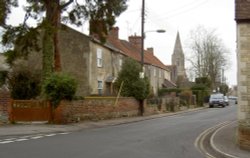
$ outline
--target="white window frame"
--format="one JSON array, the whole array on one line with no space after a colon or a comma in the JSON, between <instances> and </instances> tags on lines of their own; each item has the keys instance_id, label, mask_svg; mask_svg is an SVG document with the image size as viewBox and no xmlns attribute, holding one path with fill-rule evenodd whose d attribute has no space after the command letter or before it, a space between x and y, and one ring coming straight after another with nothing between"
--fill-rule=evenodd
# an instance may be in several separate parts
<instances>
[{"instance_id":1,"label":"white window frame","mask_svg":"<svg viewBox=\"0 0 250 158\"><path fill-rule=\"evenodd\" d=\"M123 62L123 60L121 59L119 59L119 70L121 70Z\"/></svg>"},{"instance_id":2,"label":"white window frame","mask_svg":"<svg viewBox=\"0 0 250 158\"><path fill-rule=\"evenodd\" d=\"M99 49L98 47L97 52L97 67L103 67L103 54L102 49Z\"/></svg>"},{"instance_id":3,"label":"white window frame","mask_svg":"<svg viewBox=\"0 0 250 158\"><path fill-rule=\"evenodd\" d=\"M99 80L98 81L97 83L98 95L102 95L103 93L103 81Z\"/></svg>"},{"instance_id":4,"label":"white window frame","mask_svg":"<svg viewBox=\"0 0 250 158\"><path fill-rule=\"evenodd\" d=\"M100 90L98 89L103 89L103 81L99 80L98 81L97 89Z\"/></svg>"},{"instance_id":5,"label":"white window frame","mask_svg":"<svg viewBox=\"0 0 250 158\"><path fill-rule=\"evenodd\" d=\"M123 60L121 59L119 59L119 66L121 67L123 63Z\"/></svg>"}]
</instances>

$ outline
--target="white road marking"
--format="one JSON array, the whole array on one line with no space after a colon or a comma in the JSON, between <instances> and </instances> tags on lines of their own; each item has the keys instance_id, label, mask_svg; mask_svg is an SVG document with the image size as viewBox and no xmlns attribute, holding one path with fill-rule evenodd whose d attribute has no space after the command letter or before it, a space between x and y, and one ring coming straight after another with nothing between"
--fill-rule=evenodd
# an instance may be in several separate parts
<instances>
[{"instance_id":1,"label":"white road marking","mask_svg":"<svg viewBox=\"0 0 250 158\"><path fill-rule=\"evenodd\" d=\"M48 135L44 135L47 137L55 136L57 134L46 134Z\"/></svg>"},{"instance_id":2,"label":"white road marking","mask_svg":"<svg viewBox=\"0 0 250 158\"><path fill-rule=\"evenodd\" d=\"M9 139L4 139L4 141L10 141L15 139L17 138L7 138Z\"/></svg>"},{"instance_id":3,"label":"white road marking","mask_svg":"<svg viewBox=\"0 0 250 158\"><path fill-rule=\"evenodd\" d=\"M5 144L15 142L13 141L4 141L0 142L0 144Z\"/></svg>"},{"instance_id":4,"label":"white road marking","mask_svg":"<svg viewBox=\"0 0 250 158\"><path fill-rule=\"evenodd\" d=\"M220 148L217 148L214 142L215 135L221 130L226 127L238 121L234 121L232 122L222 126L215 131L212 135L210 139L210 144L212 145L213 149L214 149L218 152L224 155L225 155L230 158L240 158L233 155L231 155L220 150L218 149Z\"/></svg>"},{"instance_id":5,"label":"white road marking","mask_svg":"<svg viewBox=\"0 0 250 158\"><path fill-rule=\"evenodd\" d=\"M14 141L18 142L28 140L30 139L22 138L21 139L17 139Z\"/></svg>"},{"instance_id":6,"label":"white road marking","mask_svg":"<svg viewBox=\"0 0 250 158\"><path fill-rule=\"evenodd\" d=\"M39 139L45 137L43 136L35 136L33 137L29 138L31 139Z\"/></svg>"},{"instance_id":7,"label":"white road marking","mask_svg":"<svg viewBox=\"0 0 250 158\"><path fill-rule=\"evenodd\" d=\"M63 132L65 133L57 133L61 135L66 135L70 133L66 132Z\"/></svg>"},{"instance_id":8,"label":"white road marking","mask_svg":"<svg viewBox=\"0 0 250 158\"><path fill-rule=\"evenodd\" d=\"M33 135L23 136L16 138L8 138L0 140L0 144L5 144L24 141L31 140L33 140L42 138L46 137L50 137L58 135L65 135L70 133L64 132L62 133L55 133L40 135L42 134L38 135Z\"/></svg>"}]
</instances>

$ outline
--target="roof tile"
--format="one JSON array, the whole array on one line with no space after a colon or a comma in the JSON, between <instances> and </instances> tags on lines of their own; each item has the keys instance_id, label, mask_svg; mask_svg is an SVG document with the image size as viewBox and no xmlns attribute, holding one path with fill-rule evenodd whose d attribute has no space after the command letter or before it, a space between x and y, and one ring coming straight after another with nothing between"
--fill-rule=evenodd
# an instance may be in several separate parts
<instances>
[{"instance_id":1,"label":"roof tile","mask_svg":"<svg viewBox=\"0 0 250 158\"><path fill-rule=\"evenodd\" d=\"M123 54L136 60L140 62L141 60L141 52L140 48L137 47L129 42L125 40L115 39L109 38L107 42L110 46L111 45L116 48L120 50ZM150 52L146 50L144 50L144 62L145 64L149 64L163 69L167 70L166 66L155 56Z\"/></svg>"}]
</instances>

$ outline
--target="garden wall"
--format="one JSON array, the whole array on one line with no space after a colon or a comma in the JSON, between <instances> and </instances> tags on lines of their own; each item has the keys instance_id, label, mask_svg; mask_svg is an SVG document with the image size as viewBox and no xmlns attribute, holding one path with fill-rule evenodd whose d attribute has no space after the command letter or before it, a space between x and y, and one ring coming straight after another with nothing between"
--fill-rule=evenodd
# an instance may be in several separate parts
<instances>
[{"instance_id":1,"label":"garden wall","mask_svg":"<svg viewBox=\"0 0 250 158\"><path fill-rule=\"evenodd\" d=\"M0 89L0 124L3 123L7 123L8 121L8 108L10 104L11 100L10 94L9 94L8 90L2 89Z\"/></svg>"},{"instance_id":2,"label":"garden wall","mask_svg":"<svg viewBox=\"0 0 250 158\"><path fill-rule=\"evenodd\" d=\"M118 100L114 97L87 97L83 100L65 101L61 102L59 107L55 110L54 115L54 122L60 124L76 122L88 120L100 120L116 118L138 116L140 113L139 107L139 103L136 99L132 98L119 98ZM48 102L44 101L34 100L15 100L11 101L12 104L9 103L7 96L1 95L5 99L2 99L2 103L5 103L2 109L2 116L5 116L3 120L12 122L25 121L32 121L30 122L39 121L49 121L51 118L51 109ZM144 115L149 115L161 113L169 111L177 111L181 110L179 107L179 98L171 96L171 97L160 98L156 99L150 101L150 100L144 102Z\"/></svg>"},{"instance_id":3,"label":"garden wall","mask_svg":"<svg viewBox=\"0 0 250 158\"><path fill-rule=\"evenodd\" d=\"M137 116L139 113L139 102L133 98L120 98L117 101L115 97L90 97L83 100L75 101L62 101L59 107L56 109L55 114L55 122L58 123L63 123L76 122L86 120L100 120L113 118L124 117Z\"/></svg>"}]
</instances>

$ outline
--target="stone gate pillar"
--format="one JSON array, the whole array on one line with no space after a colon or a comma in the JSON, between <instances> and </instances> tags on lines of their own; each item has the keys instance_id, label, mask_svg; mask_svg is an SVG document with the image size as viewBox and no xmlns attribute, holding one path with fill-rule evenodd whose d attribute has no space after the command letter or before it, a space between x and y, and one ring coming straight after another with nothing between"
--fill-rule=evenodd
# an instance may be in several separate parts
<instances>
[{"instance_id":1,"label":"stone gate pillar","mask_svg":"<svg viewBox=\"0 0 250 158\"><path fill-rule=\"evenodd\" d=\"M235 18L237 25L237 49L238 71L238 118L239 122L238 131L238 140L240 147L250 150L250 0L235 0Z\"/></svg>"}]
</instances>

